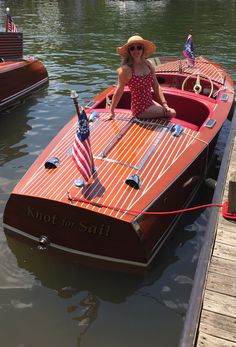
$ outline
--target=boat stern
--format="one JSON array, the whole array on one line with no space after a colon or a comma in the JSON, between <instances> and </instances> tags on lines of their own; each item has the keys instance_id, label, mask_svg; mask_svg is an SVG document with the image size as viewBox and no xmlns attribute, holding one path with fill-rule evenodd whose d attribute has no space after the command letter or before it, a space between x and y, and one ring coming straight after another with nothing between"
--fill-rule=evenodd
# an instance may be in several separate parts
<instances>
[{"instance_id":1,"label":"boat stern","mask_svg":"<svg viewBox=\"0 0 236 347\"><path fill-rule=\"evenodd\" d=\"M30 240L37 246L53 248L76 257L82 264L109 269L130 271L136 273L142 273L148 265L148 255L145 249L145 242L142 238L142 234L135 224L110 217L102 213L97 213L85 208L82 208L70 202L61 202L28 196L24 196L12 193L5 208L3 221L4 225L4 231L15 235L21 238L26 238Z\"/></svg>"}]
</instances>

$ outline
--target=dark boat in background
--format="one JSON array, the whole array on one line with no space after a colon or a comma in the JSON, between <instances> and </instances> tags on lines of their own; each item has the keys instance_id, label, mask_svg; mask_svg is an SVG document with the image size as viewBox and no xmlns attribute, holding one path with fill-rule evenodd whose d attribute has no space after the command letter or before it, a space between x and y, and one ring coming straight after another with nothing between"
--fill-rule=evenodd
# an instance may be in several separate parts
<instances>
[{"instance_id":1,"label":"dark boat in background","mask_svg":"<svg viewBox=\"0 0 236 347\"><path fill-rule=\"evenodd\" d=\"M8 32L0 32L0 112L38 89L48 84L48 73L43 63L36 58L26 57L23 56L23 33L7 31Z\"/></svg>"},{"instance_id":2,"label":"dark boat in background","mask_svg":"<svg viewBox=\"0 0 236 347\"><path fill-rule=\"evenodd\" d=\"M170 120L162 119L143 120L132 117L130 106L130 90L126 88L116 110L116 118L111 121L105 121L109 114L109 101L115 92L115 86L110 87L90 101L86 108L86 112L90 120L90 141L96 170L85 185L81 184L79 172L72 158L71 152L77 127L77 114L70 120L40 155L12 192L6 206L4 214L4 230L43 246L48 246L77 257L82 264L135 272L142 272L151 264L159 249L173 229L181 214L171 212L187 208L206 175L212 156L218 134L232 107L234 100L234 86L230 77L223 68L207 59L199 57L191 68L178 59L159 61L155 68L157 77L169 106L176 109L176 118Z\"/></svg>"}]
</instances>

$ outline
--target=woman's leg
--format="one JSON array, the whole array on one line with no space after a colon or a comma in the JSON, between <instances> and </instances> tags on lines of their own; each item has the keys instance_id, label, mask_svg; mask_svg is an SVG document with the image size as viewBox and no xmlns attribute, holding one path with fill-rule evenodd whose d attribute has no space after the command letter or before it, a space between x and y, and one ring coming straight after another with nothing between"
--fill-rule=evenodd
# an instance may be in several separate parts
<instances>
[{"instance_id":1,"label":"woman's leg","mask_svg":"<svg viewBox=\"0 0 236 347\"><path fill-rule=\"evenodd\" d=\"M147 118L145 119L152 118L170 118L175 117L176 113L176 111L170 107L168 112L166 112L166 109L155 101L153 101L153 105L152 105L145 110L142 114L137 117L140 118Z\"/></svg>"}]
</instances>

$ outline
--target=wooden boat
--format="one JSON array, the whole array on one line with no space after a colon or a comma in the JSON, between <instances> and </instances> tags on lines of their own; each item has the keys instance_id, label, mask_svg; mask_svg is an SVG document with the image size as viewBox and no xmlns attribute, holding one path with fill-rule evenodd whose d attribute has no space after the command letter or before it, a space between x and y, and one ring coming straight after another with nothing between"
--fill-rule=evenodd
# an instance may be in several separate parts
<instances>
[{"instance_id":1,"label":"wooden boat","mask_svg":"<svg viewBox=\"0 0 236 347\"><path fill-rule=\"evenodd\" d=\"M37 89L40 88L48 83L48 73L43 63L36 58L23 57L23 34L16 32L2 32L0 35L0 112L33 92Z\"/></svg>"},{"instance_id":2,"label":"wooden boat","mask_svg":"<svg viewBox=\"0 0 236 347\"><path fill-rule=\"evenodd\" d=\"M184 61L175 60L167 62L163 61L156 65L156 74L169 105L177 111L176 118L171 120L161 119L143 120L132 117L130 109L130 92L127 87L116 111L116 118L111 121L104 121L109 114L108 99L112 98L116 86L111 86L93 99L86 107L86 112L90 120L90 140L96 171L84 187L78 187L78 179L80 175L71 156L71 150L77 126L77 114L70 120L40 155L12 192L6 206L4 214L4 229L39 245L46 245L75 256L84 264L109 268L115 270L142 272L151 264L161 246L173 229L176 222L181 214L171 212L183 209L188 206L207 172L218 134L234 103L234 87L231 78L222 67L206 59L198 57L193 67L188 67ZM48 169L46 163L53 157L60 159L60 165L54 165L54 169Z\"/></svg>"}]
</instances>

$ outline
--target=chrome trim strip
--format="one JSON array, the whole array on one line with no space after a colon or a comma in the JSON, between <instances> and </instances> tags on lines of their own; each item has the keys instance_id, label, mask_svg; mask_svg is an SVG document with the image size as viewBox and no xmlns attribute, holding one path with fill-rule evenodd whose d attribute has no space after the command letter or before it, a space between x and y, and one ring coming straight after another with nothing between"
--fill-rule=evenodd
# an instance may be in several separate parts
<instances>
[{"instance_id":1,"label":"chrome trim strip","mask_svg":"<svg viewBox=\"0 0 236 347\"><path fill-rule=\"evenodd\" d=\"M140 120L135 118L119 118L119 120L127 120L128 124L124 125L117 135L111 140L99 156L93 156L95 159L104 160L108 162L115 163L138 170L140 170L154 150L166 131L170 130L170 124L165 125L153 122L145 121ZM158 128L162 128L156 139L147 152L138 166L136 165L132 165L128 163L125 163L121 161L118 161L114 159L106 157L105 151L110 147L108 146L112 146L121 139L123 134L133 123L138 123L150 125L154 125Z\"/></svg>"},{"instance_id":2,"label":"chrome trim strip","mask_svg":"<svg viewBox=\"0 0 236 347\"><path fill-rule=\"evenodd\" d=\"M126 121L130 121L132 119L134 122L134 119L129 117L130 118L126 117L116 117L115 120Z\"/></svg>"},{"instance_id":3,"label":"chrome trim strip","mask_svg":"<svg viewBox=\"0 0 236 347\"><path fill-rule=\"evenodd\" d=\"M145 155L138 167L138 170L140 170L143 166L151 154L154 150L157 145L163 136L166 131L168 130L167 127L165 128L163 128L160 133L159 133L157 138L154 142L153 144Z\"/></svg>"},{"instance_id":4,"label":"chrome trim strip","mask_svg":"<svg viewBox=\"0 0 236 347\"><path fill-rule=\"evenodd\" d=\"M100 157L105 158L106 156L106 150L107 152L110 146L110 149L113 148L113 147L116 143L117 142L121 139L123 135L131 126L133 122L133 121L132 117L121 129L116 135L107 145L103 150L99 156Z\"/></svg>"},{"instance_id":5,"label":"chrome trim strip","mask_svg":"<svg viewBox=\"0 0 236 347\"><path fill-rule=\"evenodd\" d=\"M100 156L95 156L94 154L93 158L106 161L108 162L115 163L128 167L130 167L130 168L138 170L139 168L136 166L130 165L132 164L125 163L121 161L118 161L114 159L104 157Z\"/></svg>"},{"instance_id":6,"label":"chrome trim strip","mask_svg":"<svg viewBox=\"0 0 236 347\"><path fill-rule=\"evenodd\" d=\"M1 106L27 93L35 89L45 83L48 82L49 78L47 77L42 80L39 81L33 85L29 87L28 87L21 91L8 97L4 99L0 102L0 106Z\"/></svg>"},{"instance_id":7,"label":"chrome trim strip","mask_svg":"<svg viewBox=\"0 0 236 347\"><path fill-rule=\"evenodd\" d=\"M99 114L98 116L92 124L93 124L91 128L90 126L90 130L91 132L95 130L98 126L99 125L101 124L103 120L100 118L99 120Z\"/></svg>"}]
</instances>

